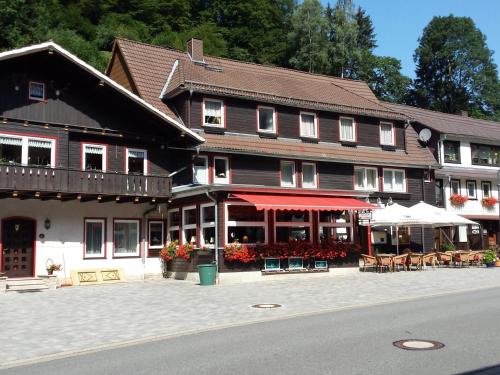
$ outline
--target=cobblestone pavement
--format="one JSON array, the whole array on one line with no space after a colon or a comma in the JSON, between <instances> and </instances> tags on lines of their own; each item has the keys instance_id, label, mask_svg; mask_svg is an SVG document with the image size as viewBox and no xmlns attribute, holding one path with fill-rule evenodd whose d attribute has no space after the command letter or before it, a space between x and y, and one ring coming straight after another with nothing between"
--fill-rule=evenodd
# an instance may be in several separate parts
<instances>
[{"instance_id":1,"label":"cobblestone pavement","mask_svg":"<svg viewBox=\"0 0 500 375\"><path fill-rule=\"evenodd\" d=\"M0 366L12 362L71 351L90 350L94 348L134 340L226 325L311 313L345 307L393 301L477 288L500 287L500 269L472 268L468 269L442 269L417 272L401 272L392 274L356 273L340 276L309 277L305 276L249 283L202 287L191 282L167 280L155 280L107 285L63 288L56 290L37 293L10 293L0 296L0 336L2 340L0 355ZM259 303L272 303L283 304L281 308L260 310L249 307Z\"/></svg>"}]
</instances>

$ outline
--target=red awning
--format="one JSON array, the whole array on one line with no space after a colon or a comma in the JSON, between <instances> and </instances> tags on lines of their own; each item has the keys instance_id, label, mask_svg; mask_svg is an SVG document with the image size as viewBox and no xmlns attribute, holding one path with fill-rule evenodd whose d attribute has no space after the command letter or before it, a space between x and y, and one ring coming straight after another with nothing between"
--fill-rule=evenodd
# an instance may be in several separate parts
<instances>
[{"instance_id":1,"label":"red awning","mask_svg":"<svg viewBox=\"0 0 500 375\"><path fill-rule=\"evenodd\" d=\"M265 209L298 210L351 210L374 209L377 207L376 206L357 199L344 197L301 196L279 195L249 194L242 194L234 193L234 197L241 199L254 205L258 210Z\"/></svg>"}]
</instances>

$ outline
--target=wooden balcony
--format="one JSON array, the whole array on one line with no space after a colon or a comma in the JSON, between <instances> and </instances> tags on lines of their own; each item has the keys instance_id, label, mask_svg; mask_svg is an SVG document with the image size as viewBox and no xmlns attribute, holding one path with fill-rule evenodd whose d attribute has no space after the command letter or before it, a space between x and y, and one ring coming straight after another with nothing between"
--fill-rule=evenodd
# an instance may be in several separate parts
<instances>
[{"instance_id":1,"label":"wooden balcony","mask_svg":"<svg viewBox=\"0 0 500 375\"><path fill-rule=\"evenodd\" d=\"M109 172L85 171L60 168L55 168L24 166L0 164L0 190L4 192L34 192L42 195L51 196L43 193L68 194L89 196L112 196L116 197L151 198L168 198L171 194L171 179L166 176L146 175L148 176Z\"/></svg>"}]
</instances>

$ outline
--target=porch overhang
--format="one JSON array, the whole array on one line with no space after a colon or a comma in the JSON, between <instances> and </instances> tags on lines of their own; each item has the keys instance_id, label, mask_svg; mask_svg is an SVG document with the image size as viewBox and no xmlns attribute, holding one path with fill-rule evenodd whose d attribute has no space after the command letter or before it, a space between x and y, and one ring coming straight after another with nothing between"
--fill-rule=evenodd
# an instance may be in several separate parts
<instances>
[{"instance_id":1,"label":"porch overhang","mask_svg":"<svg viewBox=\"0 0 500 375\"><path fill-rule=\"evenodd\" d=\"M258 194L252 194L236 193L232 196L252 204L259 210L268 209L291 210L312 210L316 211L335 210L370 210L378 207L354 198L344 197L310 196L286 195Z\"/></svg>"}]
</instances>

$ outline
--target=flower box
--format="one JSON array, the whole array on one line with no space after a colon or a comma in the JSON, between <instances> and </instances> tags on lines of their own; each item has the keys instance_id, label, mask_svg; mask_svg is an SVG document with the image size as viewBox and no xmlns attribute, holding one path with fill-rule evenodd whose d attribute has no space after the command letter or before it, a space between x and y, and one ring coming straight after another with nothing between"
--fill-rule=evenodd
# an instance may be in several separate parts
<instances>
[{"instance_id":1,"label":"flower box","mask_svg":"<svg viewBox=\"0 0 500 375\"><path fill-rule=\"evenodd\" d=\"M449 201L450 201L452 205L459 207L463 207L468 200L468 197L463 195L458 194L454 194L450 196Z\"/></svg>"},{"instance_id":2,"label":"flower box","mask_svg":"<svg viewBox=\"0 0 500 375\"><path fill-rule=\"evenodd\" d=\"M498 199L494 197L486 197L481 200L481 205L482 203L483 207L490 209L494 207L498 202Z\"/></svg>"}]
</instances>

